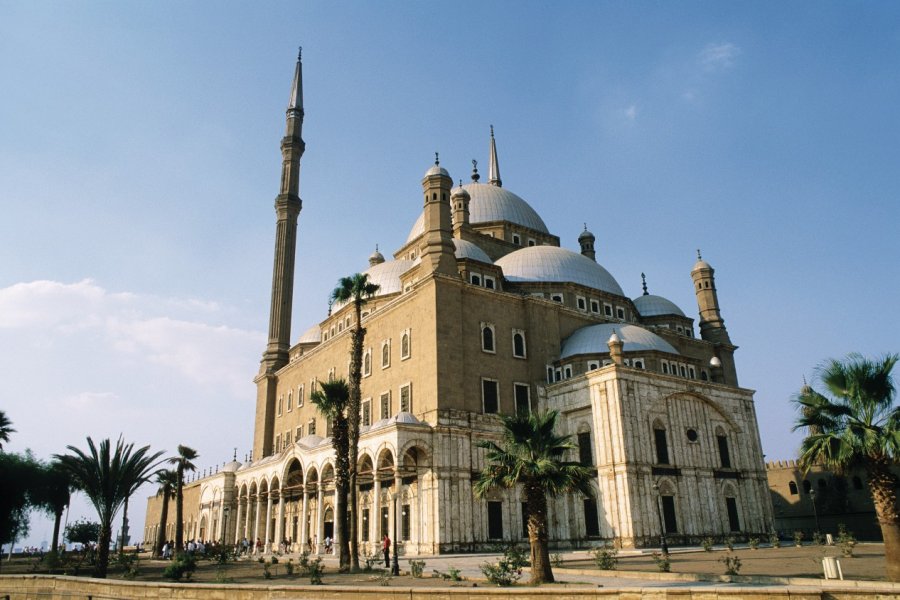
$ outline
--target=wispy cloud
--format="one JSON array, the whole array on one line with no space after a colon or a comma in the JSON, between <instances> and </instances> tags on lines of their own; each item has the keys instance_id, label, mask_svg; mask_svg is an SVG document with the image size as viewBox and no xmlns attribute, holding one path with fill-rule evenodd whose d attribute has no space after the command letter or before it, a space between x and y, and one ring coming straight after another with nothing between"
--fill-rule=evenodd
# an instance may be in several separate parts
<instances>
[{"instance_id":1,"label":"wispy cloud","mask_svg":"<svg viewBox=\"0 0 900 600\"><path fill-rule=\"evenodd\" d=\"M707 44L699 53L698 58L700 64L705 71L720 71L730 69L734 64L735 59L740 53L740 48L733 43L725 42Z\"/></svg>"},{"instance_id":2,"label":"wispy cloud","mask_svg":"<svg viewBox=\"0 0 900 600\"><path fill-rule=\"evenodd\" d=\"M638 111L637 107L633 104L627 107L623 112L625 118L630 121L634 121L637 117Z\"/></svg>"}]
</instances>

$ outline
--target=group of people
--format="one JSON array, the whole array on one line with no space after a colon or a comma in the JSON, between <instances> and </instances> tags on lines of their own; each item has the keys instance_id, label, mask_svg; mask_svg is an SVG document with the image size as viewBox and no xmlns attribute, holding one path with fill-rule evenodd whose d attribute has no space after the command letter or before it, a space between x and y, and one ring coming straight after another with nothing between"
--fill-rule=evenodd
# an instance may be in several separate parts
<instances>
[{"instance_id":1,"label":"group of people","mask_svg":"<svg viewBox=\"0 0 900 600\"><path fill-rule=\"evenodd\" d=\"M191 539L184 543L184 550L189 554L205 557L215 552L217 548L216 542L210 541L205 541ZM175 544L172 540L167 540L162 547L160 559L171 559L175 552Z\"/></svg>"}]
</instances>

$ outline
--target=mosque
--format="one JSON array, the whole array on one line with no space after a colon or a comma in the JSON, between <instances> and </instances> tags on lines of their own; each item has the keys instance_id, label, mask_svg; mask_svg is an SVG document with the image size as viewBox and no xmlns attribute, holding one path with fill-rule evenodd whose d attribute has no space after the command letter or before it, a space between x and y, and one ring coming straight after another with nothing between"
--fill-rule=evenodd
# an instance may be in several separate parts
<instances>
[{"instance_id":1,"label":"mosque","mask_svg":"<svg viewBox=\"0 0 900 600\"><path fill-rule=\"evenodd\" d=\"M486 182L474 163L470 182L456 185L437 159L422 175L421 214L410 213L411 232L389 259L376 251L361 268L380 289L361 313L366 333L362 375L362 418L358 460L359 526L361 551L372 553L384 533L397 532L401 555L411 556L487 549L504 542L526 542L526 514L520 490L498 491L483 499L473 495L473 482L486 462L477 442L498 437L499 415L553 409L560 412L558 429L578 443L571 457L597 470L590 498L576 493L549 502L551 548L573 548L613 540L625 547L657 546L663 531L670 543L694 543L704 537L765 535L773 530L773 513L752 391L739 386L732 343L720 312L713 267L699 256L689 273L698 304L698 323L665 297L648 293L629 299L613 276L595 260L594 235L585 229L578 238L579 253L565 248L527 201L503 186L493 129ZM280 193L275 200L276 234L268 342L258 371L253 453L243 464L235 460L185 486L185 538L227 541L262 539L271 551L285 542L298 551L310 542L314 552L324 552L324 539L334 536L334 467L329 425L308 398L320 382L349 375L350 331L355 327L353 305L334 304L322 320L291 343L290 331L298 215L303 118L302 63L298 57L286 118ZM149 497L144 540L155 540L159 528L160 498ZM174 509L168 510L167 537L174 539Z\"/></svg>"}]
</instances>

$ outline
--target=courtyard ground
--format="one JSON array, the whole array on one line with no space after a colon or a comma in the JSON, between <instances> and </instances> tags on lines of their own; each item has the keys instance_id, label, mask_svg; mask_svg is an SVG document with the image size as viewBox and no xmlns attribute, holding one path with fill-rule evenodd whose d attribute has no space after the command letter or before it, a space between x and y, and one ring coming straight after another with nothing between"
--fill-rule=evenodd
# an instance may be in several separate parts
<instances>
[{"instance_id":1,"label":"courtyard ground","mask_svg":"<svg viewBox=\"0 0 900 600\"><path fill-rule=\"evenodd\" d=\"M836 547L812 545L751 549L739 546L733 552L741 561L740 575L822 579L822 556L839 557L846 580L885 581L885 562L883 544L866 544L857 545L854 558L840 558L840 549ZM384 570L347 574L337 573L337 560L331 556L324 557L323 585L412 587L489 586L479 566L486 562L497 562L500 554L456 554L421 558L425 562L423 578L414 578L409 575L409 559L400 558L401 577L389 577ZM618 557L617 571L601 572L586 550L561 552L562 565L554 569L559 585L618 587L673 587L723 584L711 582L658 580L659 571L649 551L622 551ZM289 558L296 566L299 555L279 556L279 562L269 567L271 577L266 579L263 566L255 558L239 560L220 567L209 560L200 561L191 581L199 583L223 582L240 584L307 585L309 580L297 574L288 575L286 565ZM685 549L673 548L671 555L671 573L722 576L726 570L721 560L728 552L721 547L709 552L694 548ZM167 581L162 574L169 561L151 560L145 552L141 557L136 581ZM3 561L0 574L47 573L36 557ZM435 574L435 570L445 573L458 568L462 581L446 580ZM122 570L112 562L108 577L122 579ZM89 577L91 569L85 565L78 574ZM526 568L520 585L526 584L529 576Z\"/></svg>"}]
</instances>

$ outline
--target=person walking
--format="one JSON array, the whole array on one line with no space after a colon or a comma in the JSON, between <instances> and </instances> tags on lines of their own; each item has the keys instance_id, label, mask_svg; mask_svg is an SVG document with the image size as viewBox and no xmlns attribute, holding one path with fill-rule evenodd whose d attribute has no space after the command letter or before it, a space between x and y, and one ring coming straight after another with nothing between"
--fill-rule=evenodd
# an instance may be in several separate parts
<instances>
[{"instance_id":1,"label":"person walking","mask_svg":"<svg viewBox=\"0 0 900 600\"><path fill-rule=\"evenodd\" d=\"M390 557L391 541L388 535L385 534L382 541L382 549L386 568L390 568Z\"/></svg>"}]
</instances>

